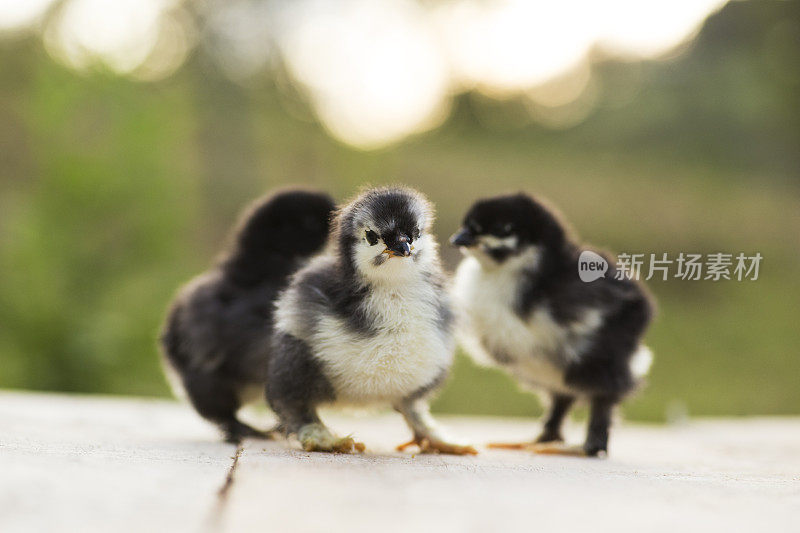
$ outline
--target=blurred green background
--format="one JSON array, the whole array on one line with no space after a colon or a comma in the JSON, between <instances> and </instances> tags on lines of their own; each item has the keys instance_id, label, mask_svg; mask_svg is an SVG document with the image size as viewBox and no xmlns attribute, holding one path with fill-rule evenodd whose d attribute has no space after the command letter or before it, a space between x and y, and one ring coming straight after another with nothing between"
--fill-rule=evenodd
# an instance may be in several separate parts
<instances>
[{"instance_id":1,"label":"blurred green background","mask_svg":"<svg viewBox=\"0 0 800 533\"><path fill-rule=\"evenodd\" d=\"M199 44L169 76L146 82L99 65L76 70L48 54L46 24L40 20L34 28L0 35L0 388L167 396L155 342L164 312L177 287L212 263L241 207L273 187L297 183L326 189L342 201L365 184L403 183L422 189L438 207L437 233L442 243L457 227L464 212L476 197L521 189L547 197L558 206L584 240L617 252L759 252L764 256L758 281L693 282L676 280L647 282L659 302L659 315L646 340L656 355L648 388L625 406L629 418L658 421L684 415L800 414L800 194L800 2L732 2L708 18L696 38L659 60L621 60L594 54L591 63L592 106L578 121L552 121L519 95L493 95L474 87L453 93L451 107L439 127L372 149L354 148L322 127L303 92L292 84L278 61L243 80L230 77L214 61L200 29L195 37ZM538 402L497 371L480 369L460 355L451 380L434 407L441 412L519 415L539 414ZM443 245L447 268L455 268L459 254ZM202 12L183 6L201 29Z\"/></svg>"}]
</instances>

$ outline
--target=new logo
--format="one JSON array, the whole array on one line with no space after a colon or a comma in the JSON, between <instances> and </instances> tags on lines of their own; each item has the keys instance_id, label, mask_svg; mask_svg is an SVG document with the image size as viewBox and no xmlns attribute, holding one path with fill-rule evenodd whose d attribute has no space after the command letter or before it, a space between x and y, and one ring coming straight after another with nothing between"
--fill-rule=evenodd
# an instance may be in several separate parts
<instances>
[{"instance_id":1,"label":"new logo","mask_svg":"<svg viewBox=\"0 0 800 533\"><path fill-rule=\"evenodd\" d=\"M581 252L578 261L578 274L582 282L591 282L603 277L608 270L609 266L607 261L601 256L593 251L586 250Z\"/></svg>"}]
</instances>

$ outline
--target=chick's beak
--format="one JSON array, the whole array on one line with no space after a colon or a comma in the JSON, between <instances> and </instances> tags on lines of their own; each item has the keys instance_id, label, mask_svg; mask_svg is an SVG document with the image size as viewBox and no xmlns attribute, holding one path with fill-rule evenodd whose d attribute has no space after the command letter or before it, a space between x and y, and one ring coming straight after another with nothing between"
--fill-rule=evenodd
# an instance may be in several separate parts
<instances>
[{"instance_id":1,"label":"chick's beak","mask_svg":"<svg viewBox=\"0 0 800 533\"><path fill-rule=\"evenodd\" d=\"M450 239L451 244L458 246L462 246L467 247L471 246L475 244L475 238L470 231L466 228L462 227L459 231L454 234Z\"/></svg>"},{"instance_id":2,"label":"chick's beak","mask_svg":"<svg viewBox=\"0 0 800 533\"><path fill-rule=\"evenodd\" d=\"M407 257L411 255L411 251L413 250L413 246L409 243L409 239L404 235L400 235L392 245L388 246L384 252L389 254L389 256L394 257Z\"/></svg>"}]
</instances>

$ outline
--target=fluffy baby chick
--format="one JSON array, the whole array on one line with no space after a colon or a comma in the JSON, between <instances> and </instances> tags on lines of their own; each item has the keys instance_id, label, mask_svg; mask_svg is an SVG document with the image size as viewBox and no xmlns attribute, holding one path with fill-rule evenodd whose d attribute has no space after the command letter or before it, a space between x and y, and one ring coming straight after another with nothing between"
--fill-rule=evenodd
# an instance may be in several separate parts
<instances>
[{"instance_id":1,"label":"fluffy baby chick","mask_svg":"<svg viewBox=\"0 0 800 533\"><path fill-rule=\"evenodd\" d=\"M454 282L454 301L463 314L463 321L459 328L459 341L476 360L505 367L519 381L550 393L551 403L543 431L534 443L562 442L561 424L576 399L587 399L591 407L587 437L580 453L591 456L606 453L613 407L634 389L648 371L653 355L639 342L651 319L652 307L649 297L638 283L627 278L615 279L616 271L611 260L605 277L589 282L581 281L578 274L578 258L582 248L570 238L556 216L539 202L523 193L480 200L466 213L462 228L450 239L465 255L457 270ZM552 453L560 448L549 446L541 449ZM506 447L528 447L533 443ZM577 450L561 449L573 453Z\"/></svg>"},{"instance_id":2,"label":"fluffy baby chick","mask_svg":"<svg viewBox=\"0 0 800 533\"><path fill-rule=\"evenodd\" d=\"M413 440L406 445L417 444L424 451L460 454L476 453L472 447L451 443L435 425L430 415L426 397L444 381L452 362L454 345L450 304L445 290L436 241L432 234L433 208L421 194L406 188L381 188L367 191L339 210L334 222L330 254L319 256L297 273L277 303L275 330L268 371L267 398L287 434L295 434L306 451L344 452L363 451L363 444L335 435L321 422L316 409L323 404L389 404L399 411L413 431Z\"/></svg>"},{"instance_id":3,"label":"fluffy baby chick","mask_svg":"<svg viewBox=\"0 0 800 533\"><path fill-rule=\"evenodd\" d=\"M219 427L228 441L236 442L245 437L267 435L239 421L236 414L243 403L253 400L263 401L272 326L274 300L279 292L286 287L290 276L312 255L320 251L325 244L334 207L332 199L326 194L300 190L287 190L258 201L244 216L236 234L234 244L214 268L189 282L179 293L170 310L161 339L165 368L175 384L182 388L199 414Z\"/></svg>"}]
</instances>

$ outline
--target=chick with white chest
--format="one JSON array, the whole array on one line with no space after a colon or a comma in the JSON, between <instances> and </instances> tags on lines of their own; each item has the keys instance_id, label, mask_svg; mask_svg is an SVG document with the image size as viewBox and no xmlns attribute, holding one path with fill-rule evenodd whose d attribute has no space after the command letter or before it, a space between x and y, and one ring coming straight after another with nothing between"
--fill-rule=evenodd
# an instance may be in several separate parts
<instances>
[{"instance_id":1,"label":"chick with white chest","mask_svg":"<svg viewBox=\"0 0 800 533\"><path fill-rule=\"evenodd\" d=\"M476 452L472 447L451 443L434 424L425 398L443 382L453 361L452 315L439 261L437 245L431 233L433 210L421 194L401 187L369 190L341 209L334 223L331 252L319 257L295 275L291 284L278 300L273 348L268 371L267 397L287 433L296 435L306 450L350 452L364 447L349 437L338 437L322 424L317 414L317 406L334 403L355 405L390 404L403 415L414 433L412 442L424 450L460 454Z\"/></svg>"},{"instance_id":2,"label":"chick with white chest","mask_svg":"<svg viewBox=\"0 0 800 533\"><path fill-rule=\"evenodd\" d=\"M578 277L579 247L568 235L558 218L540 202L523 193L481 200L475 203L465 217L463 226L450 240L466 254L456 272L453 290L456 307L460 315L457 339L477 362L493 364L506 369L522 383L546 391L552 402L541 435L532 442L500 447L527 448L550 452L563 451L594 456L606 453L613 407L639 386L649 368L651 353L640 342L652 315L652 304L642 286L627 278L618 279L612 263L605 277L586 283ZM562 442L562 423L576 399L587 399L590 405L590 419L586 441L580 449L535 445Z\"/></svg>"}]
</instances>

